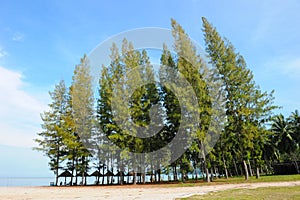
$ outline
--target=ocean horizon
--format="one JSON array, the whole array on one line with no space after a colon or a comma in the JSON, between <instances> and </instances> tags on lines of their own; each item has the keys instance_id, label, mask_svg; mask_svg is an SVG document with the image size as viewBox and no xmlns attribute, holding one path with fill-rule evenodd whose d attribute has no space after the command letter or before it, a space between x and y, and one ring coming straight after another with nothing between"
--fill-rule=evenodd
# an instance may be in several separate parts
<instances>
[{"instance_id":1,"label":"ocean horizon","mask_svg":"<svg viewBox=\"0 0 300 200\"><path fill-rule=\"evenodd\" d=\"M50 182L54 182L56 178L52 177L0 177L0 186L10 187L19 186L50 186Z\"/></svg>"}]
</instances>

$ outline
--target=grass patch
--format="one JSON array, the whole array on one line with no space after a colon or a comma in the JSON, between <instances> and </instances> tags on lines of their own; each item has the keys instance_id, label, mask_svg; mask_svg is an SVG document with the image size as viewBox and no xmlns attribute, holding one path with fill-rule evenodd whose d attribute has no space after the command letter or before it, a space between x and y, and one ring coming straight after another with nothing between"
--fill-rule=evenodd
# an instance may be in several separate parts
<instances>
[{"instance_id":1,"label":"grass patch","mask_svg":"<svg viewBox=\"0 0 300 200\"><path fill-rule=\"evenodd\" d=\"M248 181L247 181L243 178L245 177L238 177L230 178L226 180L227 179L215 179L215 182L219 182L234 183L247 183L264 182L276 182L291 181L295 181L300 180L300 174L296 174L298 175L272 175L262 176L258 179L255 178L255 176L251 177L250 176Z\"/></svg>"},{"instance_id":2,"label":"grass patch","mask_svg":"<svg viewBox=\"0 0 300 200\"><path fill-rule=\"evenodd\" d=\"M193 180L191 180L185 183L178 183L166 184L162 184L162 186L171 187L189 187L206 185L210 185L229 184L250 183L265 182L277 182L296 181L300 181L300 174L296 174L298 175L272 175L262 176L258 179L255 178L255 176L251 177L248 178L250 179L246 181L244 177L239 177L227 178L229 179L222 178L214 179L213 182L208 183L201 180L200 179L197 183Z\"/></svg>"},{"instance_id":3,"label":"grass patch","mask_svg":"<svg viewBox=\"0 0 300 200\"><path fill-rule=\"evenodd\" d=\"M205 200L209 199L224 200L229 200L240 199L247 200L268 199L275 200L294 199L298 199L300 200L300 186L293 186L289 187L269 187L265 188L247 189L237 189L229 190L218 192L213 192L203 195L196 195L188 198L184 198L180 200Z\"/></svg>"}]
</instances>

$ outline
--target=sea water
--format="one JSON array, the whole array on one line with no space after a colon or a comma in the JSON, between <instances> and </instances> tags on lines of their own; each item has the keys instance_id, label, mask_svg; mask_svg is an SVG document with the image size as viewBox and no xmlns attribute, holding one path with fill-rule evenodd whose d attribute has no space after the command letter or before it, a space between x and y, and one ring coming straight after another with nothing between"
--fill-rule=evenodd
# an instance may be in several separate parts
<instances>
[{"instance_id":1,"label":"sea water","mask_svg":"<svg viewBox=\"0 0 300 200\"><path fill-rule=\"evenodd\" d=\"M0 186L37 186L49 186L50 184L50 182L54 182L55 180L54 178L50 177L41 177L43 178L37 177L0 177Z\"/></svg>"},{"instance_id":2,"label":"sea water","mask_svg":"<svg viewBox=\"0 0 300 200\"><path fill-rule=\"evenodd\" d=\"M53 177L0 177L0 187L7 186L5 187L22 186L50 186L55 182L55 178ZM58 180L58 184L59 186L61 182L64 186L66 180L66 184L70 182L70 178L68 177L65 179L64 177L60 177ZM87 184L94 184L96 179L95 177L87 177ZM78 178L78 183L82 182L81 181L81 177ZM106 177L104 183L106 184ZM75 181L75 178L73 178L73 181ZM116 181L116 177L114 180Z\"/></svg>"}]
</instances>

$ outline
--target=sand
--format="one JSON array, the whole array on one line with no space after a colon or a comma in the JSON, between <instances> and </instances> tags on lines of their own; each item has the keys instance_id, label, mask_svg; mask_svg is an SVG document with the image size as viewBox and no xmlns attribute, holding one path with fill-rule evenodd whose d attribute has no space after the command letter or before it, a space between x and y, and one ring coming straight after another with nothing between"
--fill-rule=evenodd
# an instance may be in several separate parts
<instances>
[{"instance_id":1,"label":"sand","mask_svg":"<svg viewBox=\"0 0 300 200\"><path fill-rule=\"evenodd\" d=\"M175 187L173 186L169 187L165 185L161 186L155 185L119 186L105 186L67 187L0 187L0 199L16 199L20 200L51 199L82 199L91 200L95 199L130 200L134 199L151 200L169 200L182 197L187 197L196 194L205 194L209 192L240 188L253 188L264 187L279 186L279 187L300 185L300 181L292 181L290 182L281 182L253 183L233 184L211 185L201 186L201 185L190 187Z\"/></svg>"}]
</instances>

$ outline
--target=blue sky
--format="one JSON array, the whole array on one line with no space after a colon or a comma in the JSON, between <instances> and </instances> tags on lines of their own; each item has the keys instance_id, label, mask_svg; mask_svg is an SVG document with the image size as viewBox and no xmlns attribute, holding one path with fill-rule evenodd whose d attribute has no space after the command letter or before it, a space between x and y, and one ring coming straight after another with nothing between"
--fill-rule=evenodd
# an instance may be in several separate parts
<instances>
[{"instance_id":1,"label":"blue sky","mask_svg":"<svg viewBox=\"0 0 300 200\"><path fill-rule=\"evenodd\" d=\"M146 27L153 27L170 28L170 17L176 19L184 28L189 35L201 45L204 46L201 19L203 15L216 27L220 34L228 38L245 58L249 68L254 72L256 82L265 90L270 91L275 88L275 104L283 107L279 112L289 115L293 111L300 108L300 95L299 91L300 81L300 12L300 2L296 0L279 1L281 0L221 1L212 0L208 1L143 1L61 1L57 0L47 1L32 0L26 1L2 0L0 8L0 147L0 160L5 160L6 164L0 166L0 176L13 176L15 171L19 169L20 165L24 166L27 172L23 176L49 176L47 161L40 153L29 150L35 145L33 139L40 128L41 121L39 115L42 111L46 110L49 102L48 91L63 78L69 83L74 68L84 53L88 53L101 42L111 36L130 29ZM14 159L19 155L27 159Z\"/></svg>"}]
</instances>

